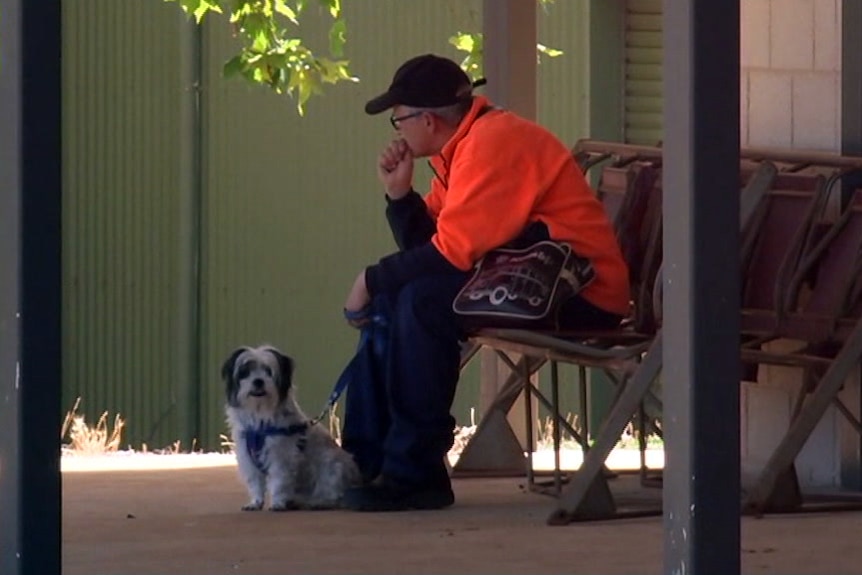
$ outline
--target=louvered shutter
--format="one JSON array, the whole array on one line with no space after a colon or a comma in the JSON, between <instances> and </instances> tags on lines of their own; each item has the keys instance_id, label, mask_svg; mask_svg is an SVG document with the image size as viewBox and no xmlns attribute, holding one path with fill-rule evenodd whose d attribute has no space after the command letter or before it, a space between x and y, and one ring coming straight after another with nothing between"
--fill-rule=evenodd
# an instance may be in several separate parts
<instances>
[{"instance_id":1,"label":"louvered shutter","mask_svg":"<svg viewBox=\"0 0 862 575\"><path fill-rule=\"evenodd\" d=\"M663 138L662 105L662 0L626 0L625 29L625 139L627 143L646 145L658 145Z\"/></svg>"}]
</instances>

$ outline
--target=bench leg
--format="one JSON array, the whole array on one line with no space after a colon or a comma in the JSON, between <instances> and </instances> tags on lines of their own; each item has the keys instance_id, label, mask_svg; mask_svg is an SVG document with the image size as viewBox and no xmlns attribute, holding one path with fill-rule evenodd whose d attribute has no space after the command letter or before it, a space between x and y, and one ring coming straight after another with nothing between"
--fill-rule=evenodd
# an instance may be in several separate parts
<instances>
[{"instance_id":1,"label":"bench leg","mask_svg":"<svg viewBox=\"0 0 862 575\"><path fill-rule=\"evenodd\" d=\"M526 465L524 451L520 442L508 422L506 413L493 407L485 413L474 435L465 446L451 472L452 477L489 476L519 476L524 474Z\"/></svg>"},{"instance_id":2,"label":"bench leg","mask_svg":"<svg viewBox=\"0 0 862 575\"><path fill-rule=\"evenodd\" d=\"M601 504L602 496L597 491L604 492L607 487L607 483L602 487L595 487L605 481L602 472L605 461L661 369L662 361L662 336L658 333L645 356L632 377L626 382L622 391L608 414L592 448L585 455L583 463L558 501L557 508L548 518L548 524L555 525L567 524L578 519L595 519L597 513L602 513L601 517L611 517L615 512L614 506L606 502L597 509L595 504L590 502L591 497L598 495L598 500Z\"/></svg>"},{"instance_id":3,"label":"bench leg","mask_svg":"<svg viewBox=\"0 0 862 575\"><path fill-rule=\"evenodd\" d=\"M553 472L553 488L549 489L544 485L540 485L532 471L533 467L532 455L528 450L528 483L530 491L535 491L556 496L560 495L564 481L561 463L561 446L563 429L578 443L585 454L589 449L588 437L586 433L586 424L580 433L562 415L559 397L559 368L557 360L550 360L550 370L551 400L547 398L538 387L531 382L526 388L529 392L526 396L525 404L527 420L528 444L532 444L532 403L529 399L534 398L550 413L552 432L554 467ZM580 370L579 390L585 391L586 384L584 370L582 366ZM581 399L582 403L582 414L586 413L586 401L584 392ZM526 381L530 379L525 376Z\"/></svg>"},{"instance_id":4,"label":"bench leg","mask_svg":"<svg viewBox=\"0 0 862 575\"><path fill-rule=\"evenodd\" d=\"M772 512L788 512L798 510L801 506L803 501L795 465L791 465L788 469L777 475L774 486L763 508ZM762 515L755 507L751 510L758 515Z\"/></svg>"},{"instance_id":5,"label":"bench leg","mask_svg":"<svg viewBox=\"0 0 862 575\"><path fill-rule=\"evenodd\" d=\"M780 479L787 479L787 470L791 469L796 458L810 435L837 394L851 369L858 365L862 351L862 319L856 325L842 348L829 367L789 428L778 447L774 451L743 503L743 512L748 513L761 514L769 509L769 504L776 492Z\"/></svg>"},{"instance_id":6,"label":"bench leg","mask_svg":"<svg viewBox=\"0 0 862 575\"><path fill-rule=\"evenodd\" d=\"M491 405L478 424L475 434L466 445L452 471L453 476L495 475L500 476L520 475L524 473L526 464L523 447L508 422L507 416L518 397L525 388L524 373L532 374L545 363L544 359L522 357L517 366L513 368Z\"/></svg>"}]
</instances>

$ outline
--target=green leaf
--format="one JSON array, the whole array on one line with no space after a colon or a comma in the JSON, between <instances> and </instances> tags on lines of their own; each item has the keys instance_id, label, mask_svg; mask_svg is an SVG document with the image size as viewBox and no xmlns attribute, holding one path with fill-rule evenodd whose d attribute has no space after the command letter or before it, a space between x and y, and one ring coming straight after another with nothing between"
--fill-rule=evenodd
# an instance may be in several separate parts
<instances>
[{"instance_id":1,"label":"green leaf","mask_svg":"<svg viewBox=\"0 0 862 575\"><path fill-rule=\"evenodd\" d=\"M234 23L243 21L247 17L256 11L252 4L247 0L234 0L234 7L231 13L230 21Z\"/></svg>"},{"instance_id":2,"label":"green leaf","mask_svg":"<svg viewBox=\"0 0 862 575\"><path fill-rule=\"evenodd\" d=\"M236 13L245 11L250 10L250 4L249 0L233 0L232 3L233 5L232 12Z\"/></svg>"},{"instance_id":3,"label":"green leaf","mask_svg":"<svg viewBox=\"0 0 862 575\"><path fill-rule=\"evenodd\" d=\"M285 0L275 0L275 11L290 20L293 24L298 25L299 23L297 19L296 12L288 6Z\"/></svg>"},{"instance_id":4,"label":"green leaf","mask_svg":"<svg viewBox=\"0 0 862 575\"><path fill-rule=\"evenodd\" d=\"M232 25L234 34L241 42L238 52L224 63L223 72L225 77L240 77L251 83L264 85L277 94L286 93L296 100L299 113L304 114L304 107L313 95L321 93L324 85L347 81L359 81L350 71L348 60L343 59L347 38L347 26L342 16L342 0L317 0L317 5L323 8L333 20L329 30L329 58L314 53L303 44L303 39L285 28L285 19L295 26L300 25L300 16L309 5L309 0L163 0L177 3L185 13L200 23L206 14L229 12L226 18ZM474 78L482 77L483 38L481 33L459 32L448 40L456 49L466 54L460 66ZM557 57L563 52L537 43L537 56ZM551 5L555 0L536 0L543 9Z\"/></svg>"},{"instance_id":5,"label":"green leaf","mask_svg":"<svg viewBox=\"0 0 862 575\"><path fill-rule=\"evenodd\" d=\"M315 86L313 76L309 75L305 69L300 70L295 70L291 75L288 85L288 92L292 95L296 92L295 96L297 101L297 110L301 117L304 115L304 106L310 98L312 94L321 91Z\"/></svg>"},{"instance_id":6,"label":"green leaf","mask_svg":"<svg viewBox=\"0 0 862 575\"><path fill-rule=\"evenodd\" d=\"M458 33L449 39L449 41L456 49L468 52L472 52L475 42L474 35L466 33Z\"/></svg>"},{"instance_id":7,"label":"green leaf","mask_svg":"<svg viewBox=\"0 0 862 575\"><path fill-rule=\"evenodd\" d=\"M563 55L563 51L557 49L551 48L541 44L537 44L537 51L549 57L557 57Z\"/></svg>"},{"instance_id":8,"label":"green leaf","mask_svg":"<svg viewBox=\"0 0 862 575\"><path fill-rule=\"evenodd\" d=\"M346 43L346 23L342 18L334 22L329 31L329 45L331 54L336 57L342 57L344 53L344 46Z\"/></svg>"},{"instance_id":9,"label":"green leaf","mask_svg":"<svg viewBox=\"0 0 862 575\"><path fill-rule=\"evenodd\" d=\"M334 18L338 18L341 10L340 0L319 0L321 4L325 7L329 9L330 15Z\"/></svg>"},{"instance_id":10,"label":"green leaf","mask_svg":"<svg viewBox=\"0 0 862 575\"><path fill-rule=\"evenodd\" d=\"M264 53L268 50L271 44L269 37L264 30L258 30L254 35L254 39L252 43L251 49L256 52Z\"/></svg>"},{"instance_id":11,"label":"green leaf","mask_svg":"<svg viewBox=\"0 0 862 575\"><path fill-rule=\"evenodd\" d=\"M223 74L226 78L230 78L242 74L246 67L241 54L238 54L226 62L223 67Z\"/></svg>"},{"instance_id":12,"label":"green leaf","mask_svg":"<svg viewBox=\"0 0 862 575\"><path fill-rule=\"evenodd\" d=\"M247 70L250 67L257 66L259 61L263 58L263 54L253 54L252 52L250 56L248 51L245 51L242 56Z\"/></svg>"},{"instance_id":13,"label":"green leaf","mask_svg":"<svg viewBox=\"0 0 862 575\"><path fill-rule=\"evenodd\" d=\"M322 80L327 83L334 83L344 80L355 82L359 82L358 78L351 76L348 69L349 61L333 61L326 59L319 59L317 62L321 69L320 75Z\"/></svg>"},{"instance_id":14,"label":"green leaf","mask_svg":"<svg viewBox=\"0 0 862 575\"><path fill-rule=\"evenodd\" d=\"M482 64L483 58L483 35L480 33L459 33L449 39L450 44L451 44L461 51L467 52L467 56L463 59L460 65L474 80L483 76Z\"/></svg>"},{"instance_id":15,"label":"green leaf","mask_svg":"<svg viewBox=\"0 0 862 575\"><path fill-rule=\"evenodd\" d=\"M199 24L208 11L219 13L222 13L222 9L216 1L208 0L163 0L166 2L176 1L187 15L193 16L198 24Z\"/></svg>"},{"instance_id":16,"label":"green leaf","mask_svg":"<svg viewBox=\"0 0 862 575\"><path fill-rule=\"evenodd\" d=\"M194 12L194 16L198 25L209 10L214 12L221 13L221 8L216 4L210 3L203 0L198 8Z\"/></svg>"}]
</instances>

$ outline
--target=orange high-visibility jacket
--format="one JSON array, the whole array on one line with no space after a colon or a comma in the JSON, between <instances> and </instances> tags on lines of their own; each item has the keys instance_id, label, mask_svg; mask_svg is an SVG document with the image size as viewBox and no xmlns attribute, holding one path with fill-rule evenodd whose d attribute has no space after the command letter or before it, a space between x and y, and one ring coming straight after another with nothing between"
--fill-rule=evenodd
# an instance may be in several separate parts
<instances>
[{"instance_id":1,"label":"orange high-visibility jacket","mask_svg":"<svg viewBox=\"0 0 862 575\"><path fill-rule=\"evenodd\" d=\"M430 191L424 198L429 213L437 226L431 242L449 263L466 272L488 251L514 239L531 223L539 221L546 225L551 238L569 243L577 254L592 260L597 277L580 293L588 302L609 312L624 315L629 311L629 285L628 272L611 224L602 206L565 145L545 128L507 111L493 108L488 112L488 99L477 95L470 110L440 154L430 160L435 173Z\"/></svg>"}]
</instances>

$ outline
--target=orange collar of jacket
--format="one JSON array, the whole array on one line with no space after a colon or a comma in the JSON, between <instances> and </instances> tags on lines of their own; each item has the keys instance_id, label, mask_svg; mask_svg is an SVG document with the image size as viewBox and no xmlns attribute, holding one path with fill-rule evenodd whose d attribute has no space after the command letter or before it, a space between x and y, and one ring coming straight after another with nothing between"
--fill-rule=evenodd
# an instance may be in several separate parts
<instances>
[{"instance_id":1,"label":"orange collar of jacket","mask_svg":"<svg viewBox=\"0 0 862 575\"><path fill-rule=\"evenodd\" d=\"M487 97L483 96L475 96L471 107L460 123L456 131L443 147L439 154L430 159L433 169L437 173L445 178L448 176L448 168L455 153L456 148L460 142L469 132L476 120L491 104Z\"/></svg>"}]
</instances>

